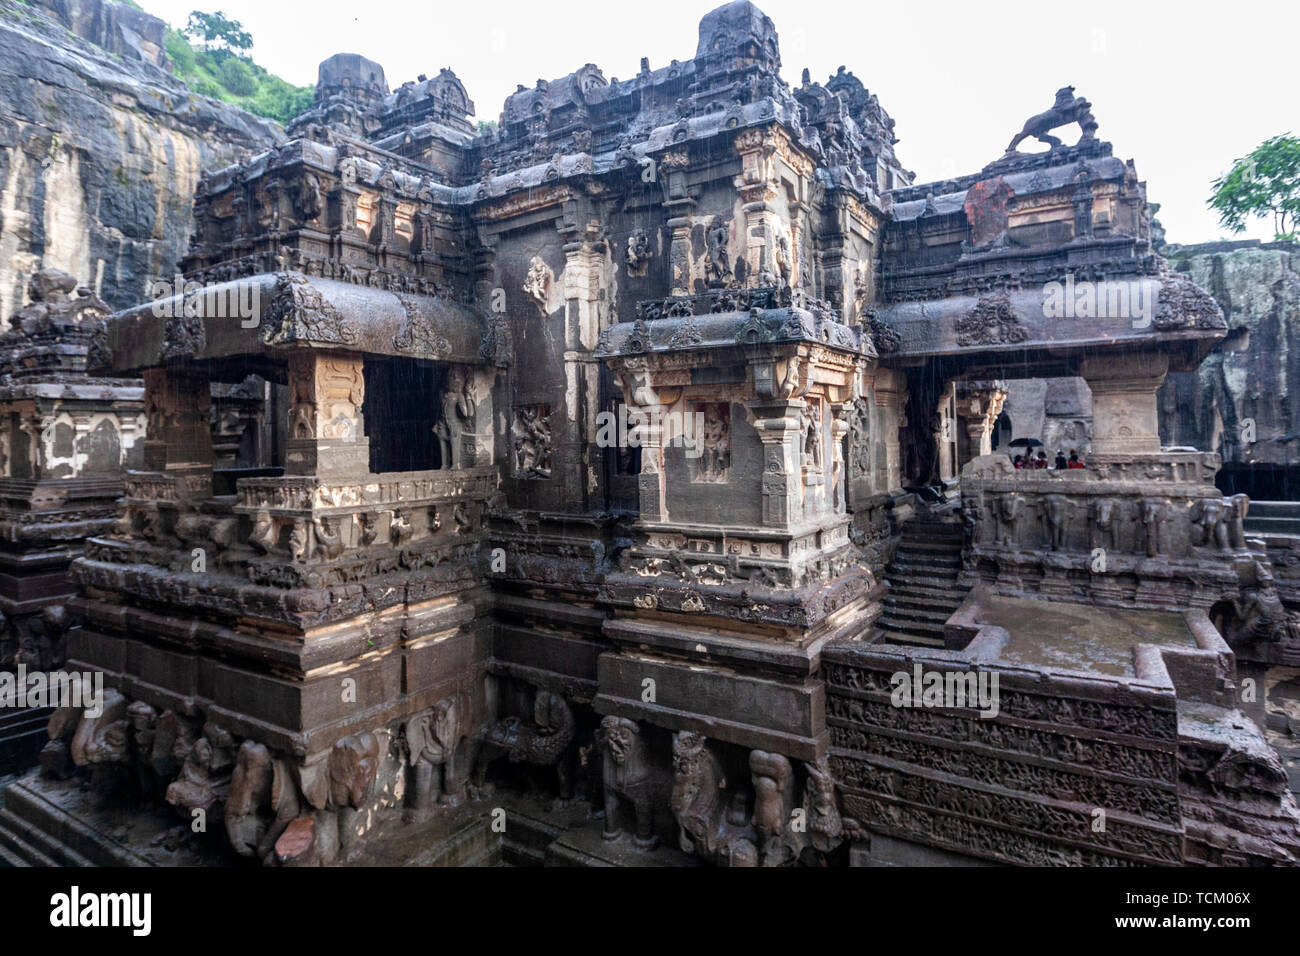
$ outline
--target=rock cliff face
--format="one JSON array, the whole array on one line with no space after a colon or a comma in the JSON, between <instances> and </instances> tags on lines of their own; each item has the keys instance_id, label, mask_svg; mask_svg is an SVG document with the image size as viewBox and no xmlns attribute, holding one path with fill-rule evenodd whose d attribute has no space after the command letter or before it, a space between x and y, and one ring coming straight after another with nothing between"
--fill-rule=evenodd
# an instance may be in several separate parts
<instances>
[{"instance_id":1,"label":"rock cliff face","mask_svg":"<svg viewBox=\"0 0 1300 956\"><path fill-rule=\"evenodd\" d=\"M109 306L119 309L141 301L152 277L170 275L186 249L192 225L191 199L201 171L235 162L285 139L278 124L195 94L167 71L166 55L156 48L162 21L108 0L49 0L48 6L0 0L0 328L25 302L26 278L40 267L64 269L92 287Z\"/></svg>"},{"instance_id":2,"label":"rock cliff face","mask_svg":"<svg viewBox=\"0 0 1300 956\"><path fill-rule=\"evenodd\" d=\"M1229 336L1194 373L1171 374L1161 392L1161 429L1163 442L1221 452L1226 463L1265 463L1295 470L1300 464L1300 304L1300 245L1282 243L1262 244L1253 241L1166 248L1172 266L1212 293L1224 311L1230 329ZM1283 494L1285 488L1255 490L1255 497ZM1300 491L1292 477L1285 486Z\"/></svg>"}]
</instances>

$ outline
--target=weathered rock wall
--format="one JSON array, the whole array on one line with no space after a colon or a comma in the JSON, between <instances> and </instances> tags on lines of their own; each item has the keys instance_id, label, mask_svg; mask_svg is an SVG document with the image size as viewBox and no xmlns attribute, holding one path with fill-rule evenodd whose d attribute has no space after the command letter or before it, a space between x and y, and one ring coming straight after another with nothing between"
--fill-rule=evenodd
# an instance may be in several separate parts
<instances>
[{"instance_id":1,"label":"weathered rock wall","mask_svg":"<svg viewBox=\"0 0 1300 956\"><path fill-rule=\"evenodd\" d=\"M0 326L25 303L26 278L39 267L60 267L92 286L111 307L122 308L143 300L151 277L171 274L186 249L192 225L192 197L201 171L243 160L256 151L282 142L285 136L277 123L195 94L159 66L96 46L65 27L53 11L13 0L0 0ZM128 22L111 8L122 6L104 0L91 24ZM63 4L81 10L90 4Z\"/></svg>"},{"instance_id":2,"label":"weathered rock wall","mask_svg":"<svg viewBox=\"0 0 1300 956\"><path fill-rule=\"evenodd\" d=\"M1222 454L1225 464L1250 462L1300 466L1300 303L1300 245L1283 243L1262 244L1250 241L1165 248L1172 267L1189 275L1194 282L1211 292L1222 308L1229 324L1229 335L1194 373L1171 373L1160 393L1162 443L1189 446Z\"/></svg>"}]
</instances>

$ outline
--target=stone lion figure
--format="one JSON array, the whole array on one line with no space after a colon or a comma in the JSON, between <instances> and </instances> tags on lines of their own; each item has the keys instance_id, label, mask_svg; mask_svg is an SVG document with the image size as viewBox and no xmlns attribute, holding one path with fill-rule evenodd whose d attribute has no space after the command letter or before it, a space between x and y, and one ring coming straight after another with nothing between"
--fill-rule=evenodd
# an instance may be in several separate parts
<instances>
[{"instance_id":1,"label":"stone lion figure","mask_svg":"<svg viewBox=\"0 0 1300 956\"><path fill-rule=\"evenodd\" d=\"M1050 135L1051 130L1073 123L1079 123L1082 133L1079 143L1093 140L1098 125L1091 112L1091 104L1084 97L1074 97L1074 87L1068 86L1057 91L1055 101L1051 109L1028 118L1021 130L1011 141L1007 148L1007 153L1015 152L1020 143L1031 136L1053 148L1063 146L1062 140Z\"/></svg>"}]
</instances>

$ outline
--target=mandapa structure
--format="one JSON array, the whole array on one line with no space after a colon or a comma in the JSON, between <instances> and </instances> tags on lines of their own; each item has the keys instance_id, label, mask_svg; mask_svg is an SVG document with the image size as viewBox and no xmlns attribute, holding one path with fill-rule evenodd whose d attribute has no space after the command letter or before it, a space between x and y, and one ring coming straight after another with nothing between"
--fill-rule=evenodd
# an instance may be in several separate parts
<instances>
[{"instance_id":1,"label":"mandapa structure","mask_svg":"<svg viewBox=\"0 0 1300 956\"><path fill-rule=\"evenodd\" d=\"M1008 152L970 177L917 186L895 156L894 122L852 72L787 86L772 21L744 0L706 15L694 58L608 80L594 64L509 96L497 128L475 135L470 98L450 69L390 91L380 65L349 53L322 62L315 107L292 124L287 144L203 177L185 274L197 286L114 315L102 343L114 374L144 377L147 432L113 531L92 536L78 562L69 666L102 673L110 690L99 714L60 710L50 722L43 769L8 789L0 832L63 860L161 864L245 857L275 866L365 862L768 866L921 862L1115 865L1297 862L1300 818L1280 759L1235 701L1235 646L1261 641L1295 647L1295 618L1276 594L1267 550L1242 529L1248 503L1215 490L1216 455L1159 445L1155 395L1168 371L1193 370L1227 330L1218 305L1153 252L1144 184L1096 133L1090 104L1067 88L1019 134L1050 144L1044 153ZM1089 383L1093 433L1087 470L1020 472L989 451L1009 379L1074 377ZM218 452L214 394L277 436L244 474ZM972 696L898 695L898 678L931 673ZM132 840L113 839L98 814L111 803L137 807ZM209 821L206 836L150 840L168 816ZM1072 147L1050 134L1071 123L1082 132Z\"/></svg>"},{"instance_id":2,"label":"mandapa structure","mask_svg":"<svg viewBox=\"0 0 1300 956\"><path fill-rule=\"evenodd\" d=\"M93 364L103 364L103 320L111 311L93 292L61 269L42 269L28 281L28 304L9 319L11 327L0 338L0 554L0 671L12 677L21 671L44 672L62 667L66 658L67 603L76 590L67 570L89 536L110 532L117 520L116 502L122 492L122 468L140 467L144 427L142 383L137 379L96 377L87 370ZM0 773L28 767L43 744L50 711L44 706L16 706L8 699L0 718Z\"/></svg>"}]
</instances>

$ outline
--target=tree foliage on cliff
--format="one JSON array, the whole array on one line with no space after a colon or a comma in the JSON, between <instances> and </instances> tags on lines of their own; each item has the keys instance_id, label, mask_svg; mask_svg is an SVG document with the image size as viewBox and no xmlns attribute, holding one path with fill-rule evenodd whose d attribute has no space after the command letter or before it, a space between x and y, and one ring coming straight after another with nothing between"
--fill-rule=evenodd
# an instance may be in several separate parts
<instances>
[{"instance_id":1,"label":"tree foliage on cliff","mask_svg":"<svg viewBox=\"0 0 1300 956\"><path fill-rule=\"evenodd\" d=\"M210 51L224 50L245 56L252 47L252 35L245 30L240 22L227 18L221 10L211 14L192 10L187 25L182 32L190 40L202 43L204 49Z\"/></svg>"},{"instance_id":2,"label":"tree foliage on cliff","mask_svg":"<svg viewBox=\"0 0 1300 956\"><path fill-rule=\"evenodd\" d=\"M314 87L296 87L269 73L250 59L248 52L252 46L252 38L239 21L231 20L219 11L213 14L193 11L184 32L167 27L165 43L167 54L171 58L175 74L186 82L194 92L238 106L255 114L286 123L307 109L313 103Z\"/></svg>"},{"instance_id":3,"label":"tree foliage on cliff","mask_svg":"<svg viewBox=\"0 0 1300 956\"><path fill-rule=\"evenodd\" d=\"M1249 219L1272 217L1276 240L1295 239L1300 221L1300 138L1287 134L1280 134L1267 140L1245 157L1238 159L1227 173L1212 182L1214 191L1207 204L1219 214L1220 224L1236 233L1243 232Z\"/></svg>"}]
</instances>

